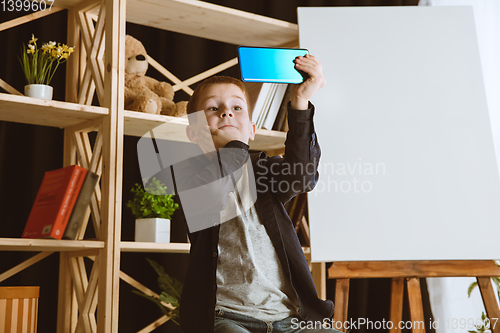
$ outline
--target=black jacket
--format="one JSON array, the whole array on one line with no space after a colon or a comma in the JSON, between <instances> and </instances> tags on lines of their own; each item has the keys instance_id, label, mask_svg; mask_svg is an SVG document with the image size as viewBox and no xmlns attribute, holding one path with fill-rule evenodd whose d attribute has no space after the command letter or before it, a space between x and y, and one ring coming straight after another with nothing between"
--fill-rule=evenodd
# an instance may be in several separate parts
<instances>
[{"instance_id":1,"label":"black jacket","mask_svg":"<svg viewBox=\"0 0 500 333\"><path fill-rule=\"evenodd\" d=\"M191 245L189 266L184 284L180 306L180 319L181 329L186 333L213 332L214 327L216 296L216 272L218 257L218 244L220 217L220 212L225 206L228 191L235 180L225 176L233 174L238 178L237 172L250 157L252 163L257 193L256 210L271 239L286 275L290 279L299 304L299 315L302 320L322 321L333 316L333 302L329 300L325 301L318 297L308 265L293 225L284 207L285 203L298 194L312 190L318 180L319 175L317 171L320 155L320 148L317 141L313 123L314 108L311 103L308 111L288 109L289 130L286 137L284 158L277 156L269 157L264 152L248 154L249 146L241 141L231 141L217 153L218 157L210 160L203 155L182 162L173 168L176 193L180 190L192 189L207 184L217 184L209 189L213 194L204 196L207 200L200 201L188 214L188 223L199 217L208 227L189 234ZM186 216L181 204L180 216L186 222ZM156 176L161 179L161 175Z\"/></svg>"}]
</instances>

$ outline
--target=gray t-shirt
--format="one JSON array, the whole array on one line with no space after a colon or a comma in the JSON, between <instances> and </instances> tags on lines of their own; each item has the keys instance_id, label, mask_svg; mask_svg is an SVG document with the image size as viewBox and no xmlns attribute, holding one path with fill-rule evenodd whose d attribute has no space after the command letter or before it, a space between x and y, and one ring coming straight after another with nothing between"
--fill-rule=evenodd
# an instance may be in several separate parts
<instances>
[{"instance_id":1,"label":"gray t-shirt","mask_svg":"<svg viewBox=\"0 0 500 333\"><path fill-rule=\"evenodd\" d=\"M240 202L235 193L231 191L226 207L221 213L221 221L228 221L221 223L220 228L218 248L219 254L216 276L217 282L216 308L253 317L265 321L276 321L298 313L298 303L289 280L285 274L273 245L264 226L260 221L248 189L249 174L245 163L242 175L237 184Z\"/></svg>"}]
</instances>

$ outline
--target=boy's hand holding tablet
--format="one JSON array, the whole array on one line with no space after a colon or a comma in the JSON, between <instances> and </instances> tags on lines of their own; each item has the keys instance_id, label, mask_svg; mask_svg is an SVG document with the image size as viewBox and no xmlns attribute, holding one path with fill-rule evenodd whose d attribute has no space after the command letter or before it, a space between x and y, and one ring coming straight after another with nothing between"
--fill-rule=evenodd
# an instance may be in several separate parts
<instances>
[{"instance_id":1,"label":"boy's hand holding tablet","mask_svg":"<svg viewBox=\"0 0 500 333\"><path fill-rule=\"evenodd\" d=\"M258 82L285 83L294 84L291 96L291 106L293 109L304 110L308 109L308 101L318 89L325 85L326 81L323 76L321 64L317 58L309 54L308 49L284 48L276 48L256 47L240 46L238 49L238 58L242 81L247 82Z\"/></svg>"},{"instance_id":2,"label":"boy's hand holding tablet","mask_svg":"<svg viewBox=\"0 0 500 333\"><path fill-rule=\"evenodd\" d=\"M300 84L293 85L291 97L291 108L299 110L305 110L309 108L308 103L311 97L322 87L327 83L322 73L322 66L318 59L312 55L308 54L307 55L298 57L294 60L295 68L308 74L309 78Z\"/></svg>"}]
</instances>

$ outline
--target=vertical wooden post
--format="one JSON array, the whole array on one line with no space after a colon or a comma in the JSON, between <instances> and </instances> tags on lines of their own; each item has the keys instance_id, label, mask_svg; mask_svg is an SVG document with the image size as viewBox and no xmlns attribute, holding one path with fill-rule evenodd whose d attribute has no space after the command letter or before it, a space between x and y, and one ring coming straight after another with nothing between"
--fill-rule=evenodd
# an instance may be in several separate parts
<instances>
[{"instance_id":1,"label":"vertical wooden post","mask_svg":"<svg viewBox=\"0 0 500 333\"><path fill-rule=\"evenodd\" d=\"M412 332L417 333L425 333L425 326L423 308L419 278L414 277L410 278L407 278L407 282L409 303L410 316L412 327Z\"/></svg>"},{"instance_id":2,"label":"vertical wooden post","mask_svg":"<svg viewBox=\"0 0 500 333\"><path fill-rule=\"evenodd\" d=\"M77 103L80 80L79 71L80 73L80 61L83 50L80 49L80 29L77 16L78 14L76 8L68 8L68 25L67 42L68 46L72 46L76 47L74 56L70 57L69 58L66 64L66 87L65 100L68 102Z\"/></svg>"},{"instance_id":3,"label":"vertical wooden post","mask_svg":"<svg viewBox=\"0 0 500 333\"><path fill-rule=\"evenodd\" d=\"M335 324L335 328L338 329L337 327L341 327L340 331L345 332L346 330L343 323L347 320L348 312L349 285L350 281L349 279L336 279L335 303L334 320ZM337 324L337 322L341 322L343 324Z\"/></svg>"},{"instance_id":4,"label":"vertical wooden post","mask_svg":"<svg viewBox=\"0 0 500 333\"><path fill-rule=\"evenodd\" d=\"M103 0L106 9L105 28L105 50L104 107L109 108L109 115L103 120L103 162L102 185L102 213L101 238L106 244L99 254L98 325L98 332L105 333L118 333L119 268L120 258L121 216L123 136L124 61L124 47L126 12L126 0Z\"/></svg>"},{"instance_id":5,"label":"vertical wooden post","mask_svg":"<svg viewBox=\"0 0 500 333\"><path fill-rule=\"evenodd\" d=\"M390 314L390 320L392 324L392 328L388 331L391 333L401 333L401 329L398 325L402 319L403 307L404 285L404 278L392 278L391 291Z\"/></svg>"},{"instance_id":6,"label":"vertical wooden post","mask_svg":"<svg viewBox=\"0 0 500 333\"><path fill-rule=\"evenodd\" d=\"M77 304L74 301L73 284L70 271L70 264L66 253L62 252L60 253L59 274L58 306L57 332L60 333L72 332L71 328L76 326L76 319L78 308L73 305ZM73 139L73 131L65 129L64 132L63 159L63 165L66 166L76 164L76 148Z\"/></svg>"},{"instance_id":7,"label":"vertical wooden post","mask_svg":"<svg viewBox=\"0 0 500 333\"><path fill-rule=\"evenodd\" d=\"M58 306L57 327L57 333L71 332L71 316L74 309L72 309L72 300L73 288L72 283L71 276L69 272L67 253L61 251L60 255L59 272Z\"/></svg>"},{"instance_id":8,"label":"vertical wooden post","mask_svg":"<svg viewBox=\"0 0 500 333\"><path fill-rule=\"evenodd\" d=\"M59 283L58 300L58 308L57 333L73 332L77 322L78 309L75 296L73 290L73 282L71 277L69 260L66 253L60 253ZM68 26L67 41L67 45L77 47L74 56L70 57L66 65L66 82L65 101L74 103L77 102L79 79L79 71L81 52L79 47L80 39L80 31L77 19L77 10L73 8L68 8ZM64 143L63 162L64 166L76 164L76 148L73 139L73 131L65 129L64 138Z\"/></svg>"}]
</instances>

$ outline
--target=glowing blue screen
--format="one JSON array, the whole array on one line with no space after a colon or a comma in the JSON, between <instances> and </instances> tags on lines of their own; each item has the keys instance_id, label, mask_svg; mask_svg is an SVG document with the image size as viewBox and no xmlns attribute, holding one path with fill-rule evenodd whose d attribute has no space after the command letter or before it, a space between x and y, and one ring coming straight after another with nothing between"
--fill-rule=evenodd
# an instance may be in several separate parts
<instances>
[{"instance_id":1,"label":"glowing blue screen","mask_svg":"<svg viewBox=\"0 0 500 333\"><path fill-rule=\"evenodd\" d=\"M246 82L264 82L287 83L299 83L303 82L303 77L294 67L293 60L298 56L303 56L309 52L304 49L267 48L255 47L240 47L238 49L239 62L242 80Z\"/></svg>"}]
</instances>

